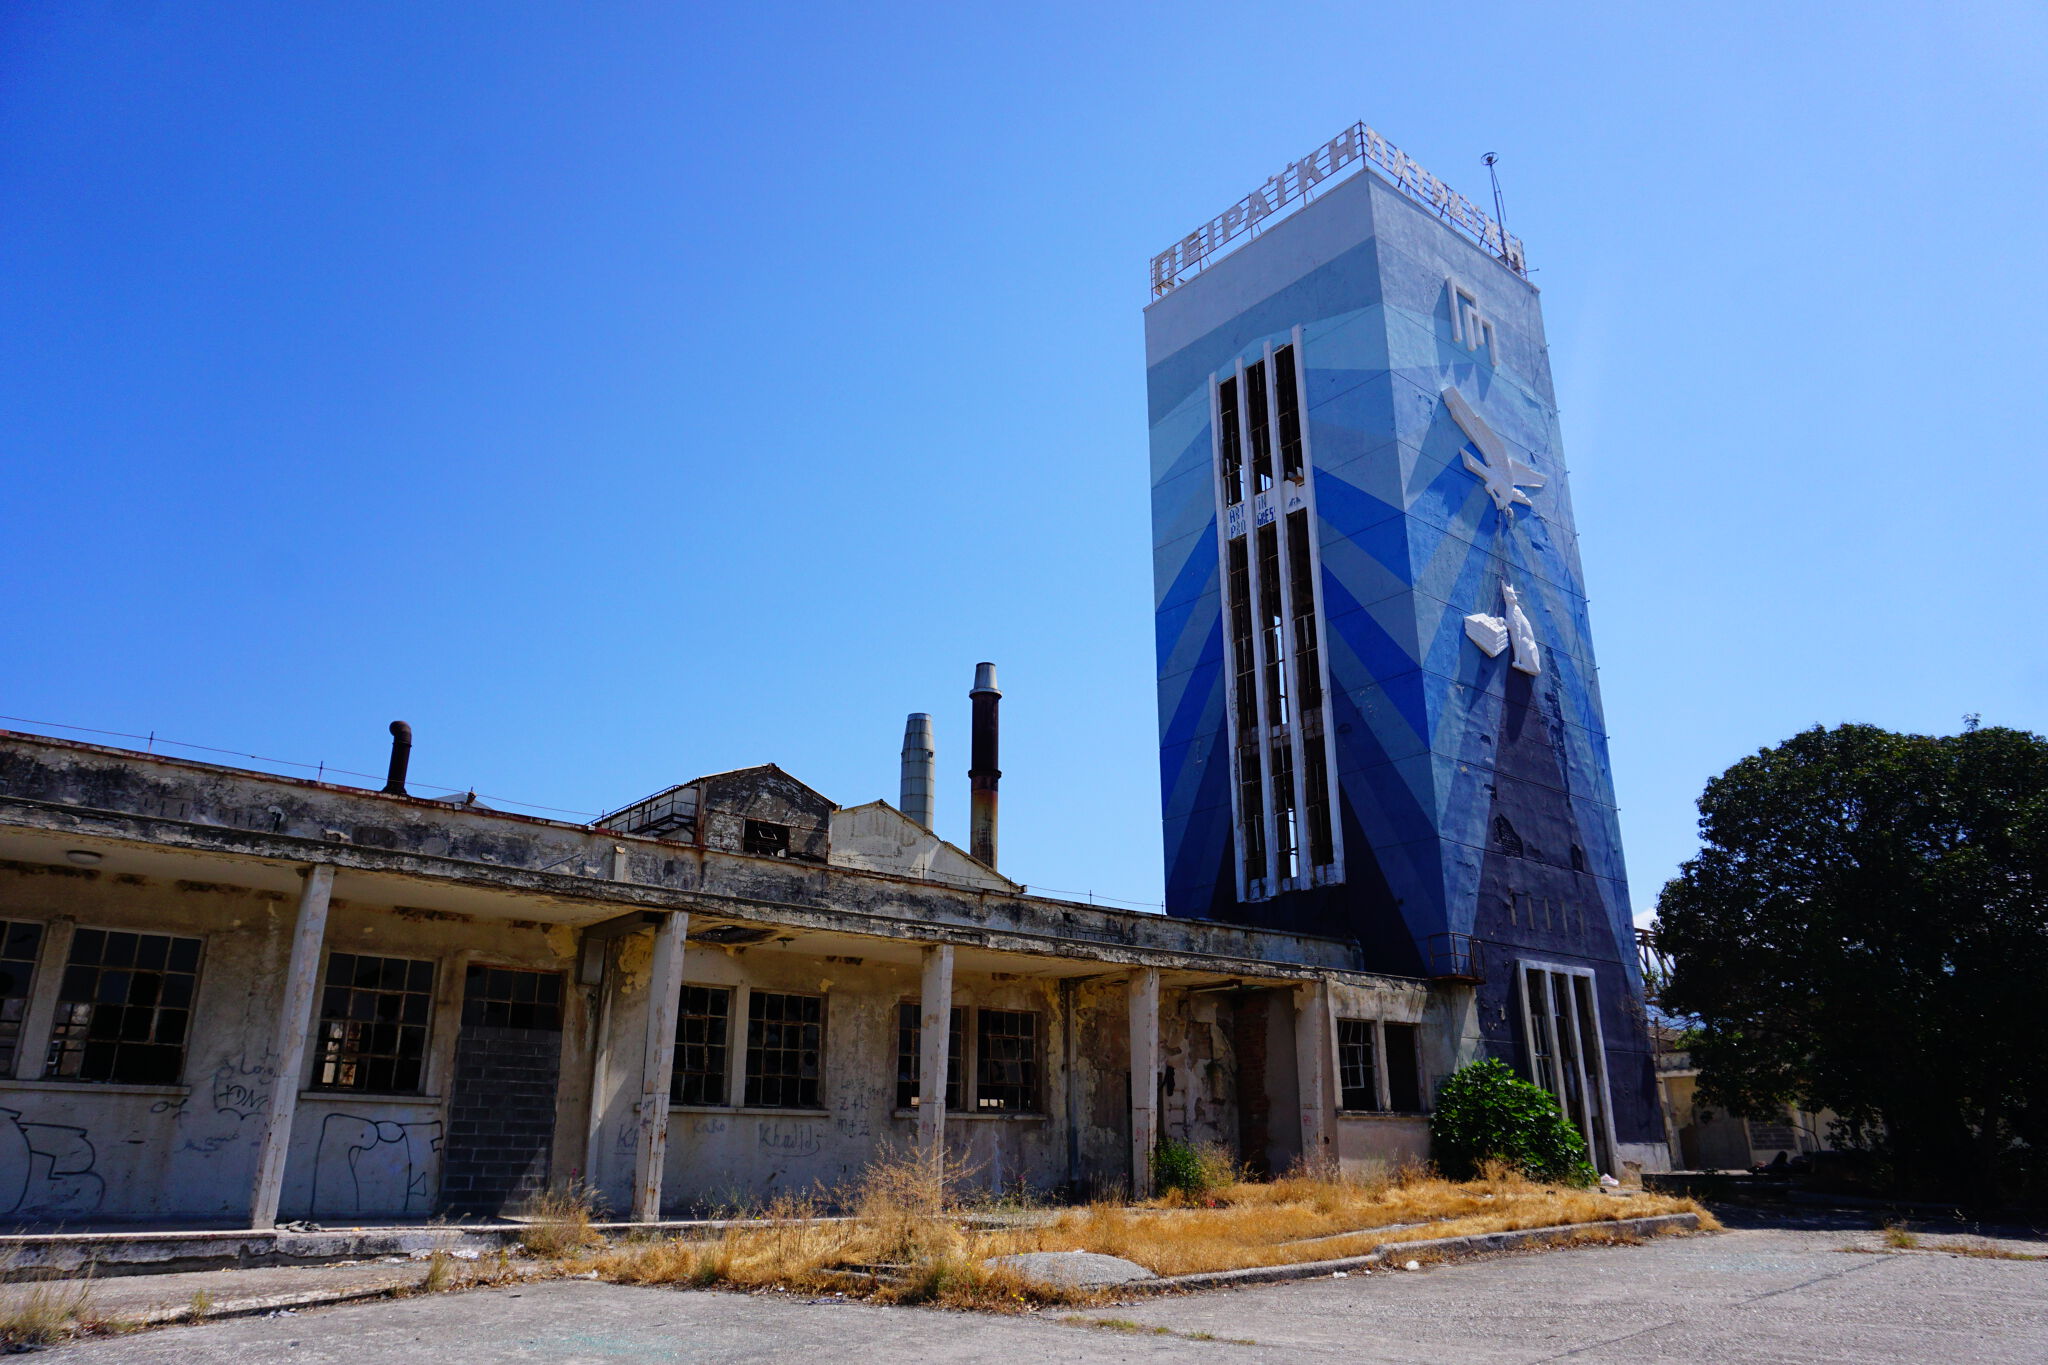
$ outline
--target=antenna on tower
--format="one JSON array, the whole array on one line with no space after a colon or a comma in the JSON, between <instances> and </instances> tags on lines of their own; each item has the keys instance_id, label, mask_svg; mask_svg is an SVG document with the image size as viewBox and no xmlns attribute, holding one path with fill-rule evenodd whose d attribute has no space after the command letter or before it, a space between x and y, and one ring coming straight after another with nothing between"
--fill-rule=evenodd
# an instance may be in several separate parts
<instances>
[{"instance_id":1,"label":"antenna on tower","mask_svg":"<svg viewBox=\"0 0 2048 1365\"><path fill-rule=\"evenodd\" d=\"M1507 250L1508 235L1506 228L1502 194L1497 171L1498 154L1489 151L1481 158L1488 169L1495 209L1495 221L1499 225L1502 247L1500 259L1512 265Z\"/></svg>"}]
</instances>

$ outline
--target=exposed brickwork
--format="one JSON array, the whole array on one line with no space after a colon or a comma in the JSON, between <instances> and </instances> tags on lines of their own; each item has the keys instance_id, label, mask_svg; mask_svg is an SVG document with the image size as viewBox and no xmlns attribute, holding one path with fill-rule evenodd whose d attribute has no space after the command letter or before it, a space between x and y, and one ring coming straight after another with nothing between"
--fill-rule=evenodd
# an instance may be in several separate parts
<instances>
[{"instance_id":1,"label":"exposed brickwork","mask_svg":"<svg viewBox=\"0 0 2048 1365\"><path fill-rule=\"evenodd\" d=\"M547 1186L556 1108L562 1034L554 1030L466 1025L457 1044L451 1111L443 1151L443 1202L449 1209L492 1214Z\"/></svg>"}]
</instances>

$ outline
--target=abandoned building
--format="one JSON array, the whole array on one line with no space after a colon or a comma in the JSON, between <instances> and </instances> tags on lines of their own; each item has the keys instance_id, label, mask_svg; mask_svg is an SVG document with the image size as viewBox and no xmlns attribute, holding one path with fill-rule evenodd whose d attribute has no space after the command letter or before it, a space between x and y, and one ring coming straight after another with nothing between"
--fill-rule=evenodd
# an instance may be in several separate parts
<instances>
[{"instance_id":1,"label":"abandoned building","mask_svg":"<svg viewBox=\"0 0 2048 1365\"><path fill-rule=\"evenodd\" d=\"M1426 1158L1428 1107L1438 1082L1466 1061L1497 1055L1556 1096L1602 1171L1667 1164L1591 648L1536 291L1501 226L1357 124L1155 259L1146 327L1152 440L1166 914L1124 912L1037 896L999 872L996 671L974 676L969 848L935 835L930 718L906 726L898 801L843 807L772 765L698 777L580 825L407 794L408 729L394 723L391 776L381 792L0 731L0 1204L20 1222L363 1220L514 1208L539 1188L582 1183L637 1221L846 1182L884 1152L949 1152L989 1185L1083 1194L1148 1190L1159 1141L1220 1143L1255 1171Z\"/></svg>"},{"instance_id":2,"label":"abandoned building","mask_svg":"<svg viewBox=\"0 0 2048 1365\"><path fill-rule=\"evenodd\" d=\"M548 1184L588 1182L618 1215L642 1219L845 1182L883 1152L942 1144L990 1185L1084 1192L1144 1187L1158 1138L1221 1142L1269 1171L1309 1158L1354 1163L1426 1156L1423 1095L1464 1049L1470 989L1366 972L1356 945L1035 897L883 801L842 809L773 765L717 774L669 789L587 827L402 794L366 790L0 731L0 1067L0 1203L22 1223L408 1218L446 1211L498 1212Z\"/></svg>"}]
</instances>

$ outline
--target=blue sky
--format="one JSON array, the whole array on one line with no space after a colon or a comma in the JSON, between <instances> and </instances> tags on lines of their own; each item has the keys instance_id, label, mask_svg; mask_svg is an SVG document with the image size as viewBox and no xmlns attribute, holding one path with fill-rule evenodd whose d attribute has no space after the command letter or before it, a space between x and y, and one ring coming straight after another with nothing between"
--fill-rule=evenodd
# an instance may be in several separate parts
<instances>
[{"instance_id":1,"label":"blue sky","mask_svg":"<svg viewBox=\"0 0 2048 1365\"><path fill-rule=\"evenodd\" d=\"M1358 117L1476 200L1491 150L1545 299L1635 898L1642 908L1694 845L1692 802L1709 774L1804 725L1851 720L1946 732L1962 718L2048 729L2042 557L2044 14L2038 6L1033 5L219 4L19 0L0 9L0 419L9 515L0 713L380 772L390 718L413 722L418 780L593 813L702 772L772 759L845 804L892 795L904 712L937 716L943 834L965 842L967 690L976 660L997 660L1005 689L1003 866L1033 886L1156 903L1160 884L1141 329L1148 257Z\"/></svg>"}]
</instances>

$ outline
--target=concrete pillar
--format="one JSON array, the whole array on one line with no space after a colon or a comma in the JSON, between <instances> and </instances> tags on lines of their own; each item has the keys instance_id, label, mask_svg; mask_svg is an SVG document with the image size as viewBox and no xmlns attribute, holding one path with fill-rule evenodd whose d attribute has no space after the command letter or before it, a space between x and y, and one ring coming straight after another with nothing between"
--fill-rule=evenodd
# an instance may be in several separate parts
<instances>
[{"instance_id":1,"label":"concrete pillar","mask_svg":"<svg viewBox=\"0 0 2048 1365\"><path fill-rule=\"evenodd\" d=\"M943 1160L949 1061L950 1018L953 990L954 947L948 943L925 948L922 977L920 1015L919 1108L917 1122L918 1147L922 1155L936 1166Z\"/></svg>"},{"instance_id":2,"label":"concrete pillar","mask_svg":"<svg viewBox=\"0 0 2048 1365\"><path fill-rule=\"evenodd\" d=\"M1333 1174L1338 1166L1335 1146L1334 1021L1327 982L1314 982L1296 988L1296 1052L1303 1166L1316 1174Z\"/></svg>"},{"instance_id":3,"label":"concrete pillar","mask_svg":"<svg viewBox=\"0 0 2048 1365\"><path fill-rule=\"evenodd\" d=\"M678 1022L688 915L672 911L657 926L650 976L635 1150L632 1216L635 1221L658 1222L668 1128L674 1045Z\"/></svg>"},{"instance_id":4,"label":"concrete pillar","mask_svg":"<svg viewBox=\"0 0 2048 1365\"><path fill-rule=\"evenodd\" d=\"M271 1050L275 1065L252 1193L250 1220L251 1229L267 1230L276 1224L306 1048L313 1023L313 1006L318 985L324 936L335 873L333 865L319 864L305 870L287 971Z\"/></svg>"},{"instance_id":5,"label":"concrete pillar","mask_svg":"<svg viewBox=\"0 0 2048 1365\"><path fill-rule=\"evenodd\" d=\"M1131 1068L1130 1079L1132 1163L1132 1192L1135 1199L1149 1198L1153 1192L1152 1159L1158 1138L1157 1105L1160 1050L1159 1001L1159 971L1155 968L1134 969L1128 984Z\"/></svg>"},{"instance_id":6,"label":"concrete pillar","mask_svg":"<svg viewBox=\"0 0 2048 1365\"><path fill-rule=\"evenodd\" d=\"M76 924L70 917L59 917L46 924L41 950L42 961L55 965L55 969L34 973L16 1060L16 1077L25 1080L41 1079L45 1074L64 968L68 965Z\"/></svg>"}]
</instances>

